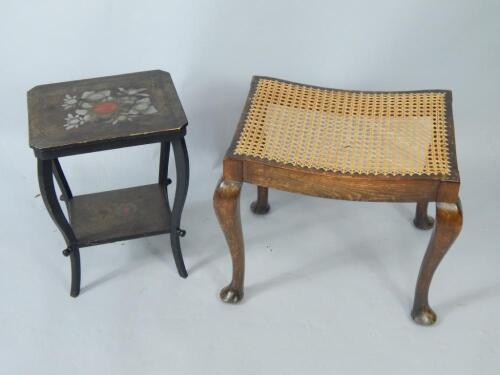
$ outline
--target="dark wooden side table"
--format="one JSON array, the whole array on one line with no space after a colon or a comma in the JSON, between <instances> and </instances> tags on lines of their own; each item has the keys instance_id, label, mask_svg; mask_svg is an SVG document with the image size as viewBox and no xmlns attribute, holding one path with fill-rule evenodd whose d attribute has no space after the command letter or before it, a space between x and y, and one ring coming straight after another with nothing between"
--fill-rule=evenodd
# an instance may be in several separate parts
<instances>
[{"instance_id":1,"label":"dark wooden side table","mask_svg":"<svg viewBox=\"0 0 500 375\"><path fill-rule=\"evenodd\" d=\"M186 133L187 120L170 75L160 70L37 86L28 91L29 130L29 142L37 159L40 191L49 214L63 236L67 246L63 254L70 257L72 278L70 295L74 297L79 295L81 278L79 249L83 247L160 234L170 233L171 245L177 269L181 277L187 277L179 240L186 232L180 228L181 216L188 189L189 177L189 161L184 137ZM158 183L142 186L77 196L73 195L59 162L60 157L152 143L161 143ZM168 200L167 187L171 182L167 172L171 144L173 149L176 165L176 191L172 210ZM56 195L53 178L57 181L67 209L68 219L64 214Z\"/></svg>"},{"instance_id":2,"label":"dark wooden side table","mask_svg":"<svg viewBox=\"0 0 500 375\"><path fill-rule=\"evenodd\" d=\"M339 90L311 86L264 77L254 77L243 114L231 145L224 158L223 175L214 193L214 208L230 249L233 266L232 282L219 294L224 302L237 303L243 296L244 272L244 248L239 209L239 198L242 182L257 185L257 201L250 206L256 215L269 212L268 187L315 196L356 201L391 202L416 202L415 226L420 229L435 228L421 265L416 287L412 316L417 324L430 325L436 321L436 315L428 304L428 292L433 275L438 265L461 231L463 217L459 196L460 177L457 165L450 91L436 90L409 92L363 92ZM427 215L428 202L436 202L436 222Z\"/></svg>"}]
</instances>

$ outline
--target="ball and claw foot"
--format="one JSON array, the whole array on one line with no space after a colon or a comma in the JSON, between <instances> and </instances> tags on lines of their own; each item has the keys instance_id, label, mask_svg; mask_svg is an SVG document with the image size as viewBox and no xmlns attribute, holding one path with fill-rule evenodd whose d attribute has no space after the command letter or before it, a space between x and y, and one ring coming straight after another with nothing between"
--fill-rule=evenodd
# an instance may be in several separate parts
<instances>
[{"instance_id":1,"label":"ball and claw foot","mask_svg":"<svg viewBox=\"0 0 500 375\"><path fill-rule=\"evenodd\" d=\"M220 297L222 301L226 303L235 304L239 302L243 297L243 291L234 288L230 285L228 285L228 286L222 289L220 293Z\"/></svg>"},{"instance_id":2,"label":"ball and claw foot","mask_svg":"<svg viewBox=\"0 0 500 375\"><path fill-rule=\"evenodd\" d=\"M259 204L259 202L257 201L253 201L255 202L252 202L250 207L252 212L255 214L259 215L263 215L268 213L270 209L270 205L269 204L263 205Z\"/></svg>"},{"instance_id":3,"label":"ball and claw foot","mask_svg":"<svg viewBox=\"0 0 500 375\"><path fill-rule=\"evenodd\" d=\"M412 315L413 320L418 324L424 326L430 326L434 324L436 322L437 318L436 313L428 306L423 306L421 307L413 310L411 315Z\"/></svg>"},{"instance_id":4,"label":"ball and claw foot","mask_svg":"<svg viewBox=\"0 0 500 375\"><path fill-rule=\"evenodd\" d=\"M415 218L413 222L416 228L423 230L427 230L433 228L434 224L434 219L431 217L426 215L423 219L419 219Z\"/></svg>"}]
</instances>

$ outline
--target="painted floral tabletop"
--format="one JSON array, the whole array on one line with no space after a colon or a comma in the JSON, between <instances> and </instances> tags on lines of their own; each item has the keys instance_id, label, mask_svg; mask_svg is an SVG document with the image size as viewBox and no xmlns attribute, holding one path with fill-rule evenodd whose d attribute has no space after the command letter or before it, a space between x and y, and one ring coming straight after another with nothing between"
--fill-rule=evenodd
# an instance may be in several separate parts
<instances>
[{"instance_id":1,"label":"painted floral tabletop","mask_svg":"<svg viewBox=\"0 0 500 375\"><path fill-rule=\"evenodd\" d=\"M172 132L179 131L188 123L169 73L161 71L150 71L114 76L37 86L28 92L29 127L30 133L30 146L35 149L43 149L65 147L79 144L126 138L154 133Z\"/></svg>"}]
</instances>

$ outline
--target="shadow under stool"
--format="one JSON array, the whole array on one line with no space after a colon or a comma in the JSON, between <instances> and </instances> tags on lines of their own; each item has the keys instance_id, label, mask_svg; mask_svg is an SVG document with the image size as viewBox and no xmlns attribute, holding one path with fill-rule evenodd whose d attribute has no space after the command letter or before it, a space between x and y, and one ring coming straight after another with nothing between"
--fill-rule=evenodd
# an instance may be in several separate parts
<instances>
[{"instance_id":1,"label":"shadow under stool","mask_svg":"<svg viewBox=\"0 0 500 375\"><path fill-rule=\"evenodd\" d=\"M385 202L416 202L415 227L422 229L434 229L418 275L413 308L411 314L415 322L422 325L432 325L437 319L428 302L429 287L436 268L461 231L463 217L459 196L460 181L456 158L451 91L437 90L405 92L367 92L338 90L305 85L266 77L254 77L240 122L223 162L223 174L214 193L214 208L228 244L233 264L232 282L220 292L221 300L234 304L243 298L244 272L244 245L240 217L239 200L242 182L257 185L257 199L250 207L255 214L265 214L269 211L268 188L320 197L356 201ZM427 215L428 202L436 202L436 221Z\"/></svg>"}]
</instances>

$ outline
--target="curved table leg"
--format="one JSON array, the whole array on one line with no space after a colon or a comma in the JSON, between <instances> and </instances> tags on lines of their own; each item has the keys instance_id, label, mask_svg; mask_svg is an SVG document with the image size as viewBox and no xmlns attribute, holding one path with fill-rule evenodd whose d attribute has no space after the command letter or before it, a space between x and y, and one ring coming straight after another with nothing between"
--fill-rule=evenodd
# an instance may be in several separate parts
<instances>
[{"instance_id":1,"label":"curved table leg","mask_svg":"<svg viewBox=\"0 0 500 375\"><path fill-rule=\"evenodd\" d=\"M268 213L270 209L270 205L268 203L268 189L267 187L257 186L257 200L251 203L251 210L254 214L263 215Z\"/></svg>"},{"instance_id":2,"label":"curved table leg","mask_svg":"<svg viewBox=\"0 0 500 375\"><path fill-rule=\"evenodd\" d=\"M182 137L172 141L176 167L176 189L171 218L171 231L170 236L173 255L179 275L185 279L188 275L184 263L181 250L179 238L184 236L186 232L180 228L180 224L181 216L187 194L189 182L189 162L187 150L184 138Z\"/></svg>"},{"instance_id":3,"label":"curved table leg","mask_svg":"<svg viewBox=\"0 0 500 375\"><path fill-rule=\"evenodd\" d=\"M170 155L170 141L162 141L161 144L160 154L159 173L159 178L158 180L163 189L165 197L168 212L171 216L171 211L168 194L167 187L171 184L171 180L168 176L168 171Z\"/></svg>"},{"instance_id":4,"label":"curved table leg","mask_svg":"<svg viewBox=\"0 0 500 375\"><path fill-rule=\"evenodd\" d=\"M244 247L240 216L239 199L241 188L241 182L228 181L221 179L218 184L214 194L214 207L218 220L223 231L230 250L233 267L232 280L230 284L221 290L220 297L224 302L231 303L236 303L243 298L244 274Z\"/></svg>"},{"instance_id":5,"label":"curved table leg","mask_svg":"<svg viewBox=\"0 0 500 375\"><path fill-rule=\"evenodd\" d=\"M68 183L58 159L54 159L53 161L52 159L52 166L54 175L61 191L61 195L60 199L68 203L71 198L72 200L73 196L71 190Z\"/></svg>"},{"instance_id":6,"label":"curved table leg","mask_svg":"<svg viewBox=\"0 0 500 375\"><path fill-rule=\"evenodd\" d=\"M38 159L38 177L41 195L45 205L51 217L63 236L68 247L62 254L70 256L71 266L72 271L71 296L74 297L79 296L81 277L80 258L79 249L77 245L77 240L71 227L63 213L55 192L53 177L54 177L53 164L51 160L44 160Z\"/></svg>"},{"instance_id":7,"label":"curved table leg","mask_svg":"<svg viewBox=\"0 0 500 375\"><path fill-rule=\"evenodd\" d=\"M433 227L434 223L434 219L427 214L428 205L428 201L420 201L422 202L417 202L416 208L416 212L415 217L413 222L414 222L415 227L416 227L423 230L431 229Z\"/></svg>"},{"instance_id":8,"label":"curved table leg","mask_svg":"<svg viewBox=\"0 0 500 375\"><path fill-rule=\"evenodd\" d=\"M436 202L436 224L429 244L423 259L416 286L414 303L411 315L415 322L422 325L432 325L437 319L435 312L430 307L428 303L428 296L430 284L434 273L443 258L461 231L463 220L462 210L460 200L456 204Z\"/></svg>"}]
</instances>

